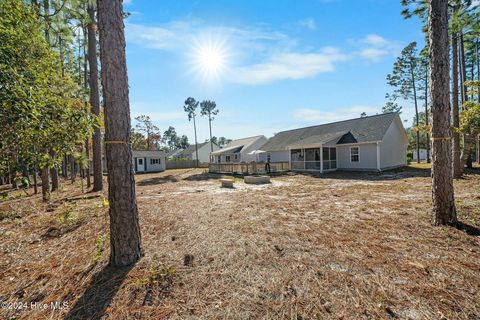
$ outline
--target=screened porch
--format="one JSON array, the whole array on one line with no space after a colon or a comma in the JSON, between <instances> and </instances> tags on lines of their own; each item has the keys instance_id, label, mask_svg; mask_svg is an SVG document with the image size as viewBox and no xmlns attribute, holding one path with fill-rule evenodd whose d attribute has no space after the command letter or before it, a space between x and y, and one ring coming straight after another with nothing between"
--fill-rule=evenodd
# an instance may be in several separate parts
<instances>
[{"instance_id":1,"label":"screened porch","mask_svg":"<svg viewBox=\"0 0 480 320\"><path fill-rule=\"evenodd\" d=\"M318 171L320 172L336 170L337 168L336 147L319 147L317 148L313 148L291 149L290 154L291 170L304 171Z\"/></svg>"}]
</instances>

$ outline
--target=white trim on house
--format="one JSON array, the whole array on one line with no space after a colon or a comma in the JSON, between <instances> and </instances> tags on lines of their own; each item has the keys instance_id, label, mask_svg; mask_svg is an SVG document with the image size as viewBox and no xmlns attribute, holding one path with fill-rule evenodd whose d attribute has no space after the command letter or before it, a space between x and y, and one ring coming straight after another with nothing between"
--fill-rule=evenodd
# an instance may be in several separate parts
<instances>
[{"instance_id":1,"label":"white trim on house","mask_svg":"<svg viewBox=\"0 0 480 320\"><path fill-rule=\"evenodd\" d=\"M350 146L350 162L356 162L354 163L360 162L360 146ZM352 150L353 148L357 148L358 149L357 154L358 159L357 161L353 161L352 158Z\"/></svg>"},{"instance_id":2,"label":"white trim on house","mask_svg":"<svg viewBox=\"0 0 480 320\"><path fill-rule=\"evenodd\" d=\"M377 153L377 170L380 171L381 171L380 155L380 146L379 142L376 143Z\"/></svg>"}]
</instances>

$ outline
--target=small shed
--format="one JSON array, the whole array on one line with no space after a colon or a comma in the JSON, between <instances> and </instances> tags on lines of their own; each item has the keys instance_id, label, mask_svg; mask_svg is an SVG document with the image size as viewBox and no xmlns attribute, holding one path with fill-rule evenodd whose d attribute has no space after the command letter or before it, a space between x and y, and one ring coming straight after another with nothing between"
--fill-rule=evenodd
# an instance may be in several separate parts
<instances>
[{"instance_id":1,"label":"small shed","mask_svg":"<svg viewBox=\"0 0 480 320\"><path fill-rule=\"evenodd\" d=\"M132 160L135 173L158 172L164 171L166 168L166 152L159 150L150 150L146 151L140 150L132 150Z\"/></svg>"}]
</instances>

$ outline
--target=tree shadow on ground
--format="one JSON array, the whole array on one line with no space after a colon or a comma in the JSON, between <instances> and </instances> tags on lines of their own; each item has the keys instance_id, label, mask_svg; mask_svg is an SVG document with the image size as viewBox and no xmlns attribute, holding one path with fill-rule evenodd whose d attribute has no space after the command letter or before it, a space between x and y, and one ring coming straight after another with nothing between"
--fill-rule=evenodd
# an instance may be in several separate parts
<instances>
[{"instance_id":1,"label":"tree shadow on ground","mask_svg":"<svg viewBox=\"0 0 480 320\"><path fill-rule=\"evenodd\" d=\"M191 175L183 179L183 180L188 181L201 181L216 180L220 179L225 175L221 174L213 173L203 172L205 173Z\"/></svg>"},{"instance_id":2,"label":"tree shadow on ground","mask_svg":"<svg viewBox=\"0 0 480 320\"><path fill-rule=\"evenodd\" d=\"M458 221L456 225L456 228L459 230L466 232L468 235L473 236L480 236L480 228Z\"/></svg>"},{"instance_id":3,"label":"tree shadow on ground","mask_svg":"<svg viewBox=\"0 0 480 320\"><path fill-rule=\"evenodd\" d=\"M341 170L330 172L319 174L321 173L316 173L300 172L299 174L310 176L316 178L337 179L341 180L344 179L353 180L374 181L395 180L399 180L412 178L425 177L430 177L432 171L428 168L421 168L404 167L380 172L354 171L343 171Z\"/></svg>"},{"instance_id":4,"label":"tree shadow on ground","mask_svg":"<svg viewBox=\"0 0 480 320\"><path fill-rule=\"evenodd\" d=\"M107 266L94 276L92 281L89 286L64 318L66 320L77 320L90 319L94 320L101 319L110 303L130 271L134 266L134 264L130 266L121 268L116 268L109 266Z\"/></svg>"},{"instance_id":5,"label":"tree shadow on ground","mask_svg":"<svg viewBox=\"0 0 480 320\"><path fill-rule=\"evenodd\" d=\"M180 181L176 176L171 175L167 175L167 176L158 177L154 177L147 179L142 180L137 183L140 186L146 186L162 184L169 183L174 183Z\"/></svg>"}]
</instances>

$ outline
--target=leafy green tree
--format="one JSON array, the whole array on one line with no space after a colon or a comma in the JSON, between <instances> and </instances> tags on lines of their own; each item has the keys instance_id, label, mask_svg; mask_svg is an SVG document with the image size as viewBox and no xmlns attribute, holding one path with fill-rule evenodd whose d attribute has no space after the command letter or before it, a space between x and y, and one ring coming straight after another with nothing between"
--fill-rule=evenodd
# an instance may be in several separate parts
<instances>
[{"instance_id":1,"label":"leafy green tree","mask_svg":"<svg viewBox=\"0 0 480 320\"><path fill-rule=\"evenodd\" d=\"M162 141L168 146L169 150L172 150L177 149L180 143L180 136L179 138L174 127L170 126L169 127L163 134L163 138Z\"/></svg>"},{"instance_id":2,"label":"leafy green tree","mask_svg":"<svg viewBox=\"0 0 480 320\"><path fill-rule=\"evenodd\" d=\"M188 141L188 137L186 135L182 135L179 140L178 143L177 147L183 149L185 149L190 145Z\"/></svg>"},{"instance_id":3,"label":"leafy green tree","mask_svg":"<svg viewBox=\"0 0 480 320\"><path fill-rule=\"evenodd\" d=\"M20 0L4 0L0 4L0 61L8 61L8 63L0 63L0 102L2 106L0 116L0 128L2 143L0 149L1 158L8 159L7 169L18 167L19 158L31 168L39 168L42 172L42 192L44 200L49 200L50 187L48 179L48 168L58 167L61 156L73 152L76 143L84 140L91 128L89 120L91 116L82 101L82 91L68 74L63 74L58 54L51 49L42 34L43 26L33 8Z\"/></svg>"},{"instance_id":4,"label":"leafy green tree","mask_svg":"<svg viewBox=\"0 0 480 320\"><path fill-rule=\"evenodd\" d=\"M139 132L143 132L146 138L146 142L147 150L157 149L159 148L159 144L161 140L161 136L159 128L155 125L154 125L149 116L141 115L134 118L137 122L136 129Z\"/></svg>"}]
</instances>

